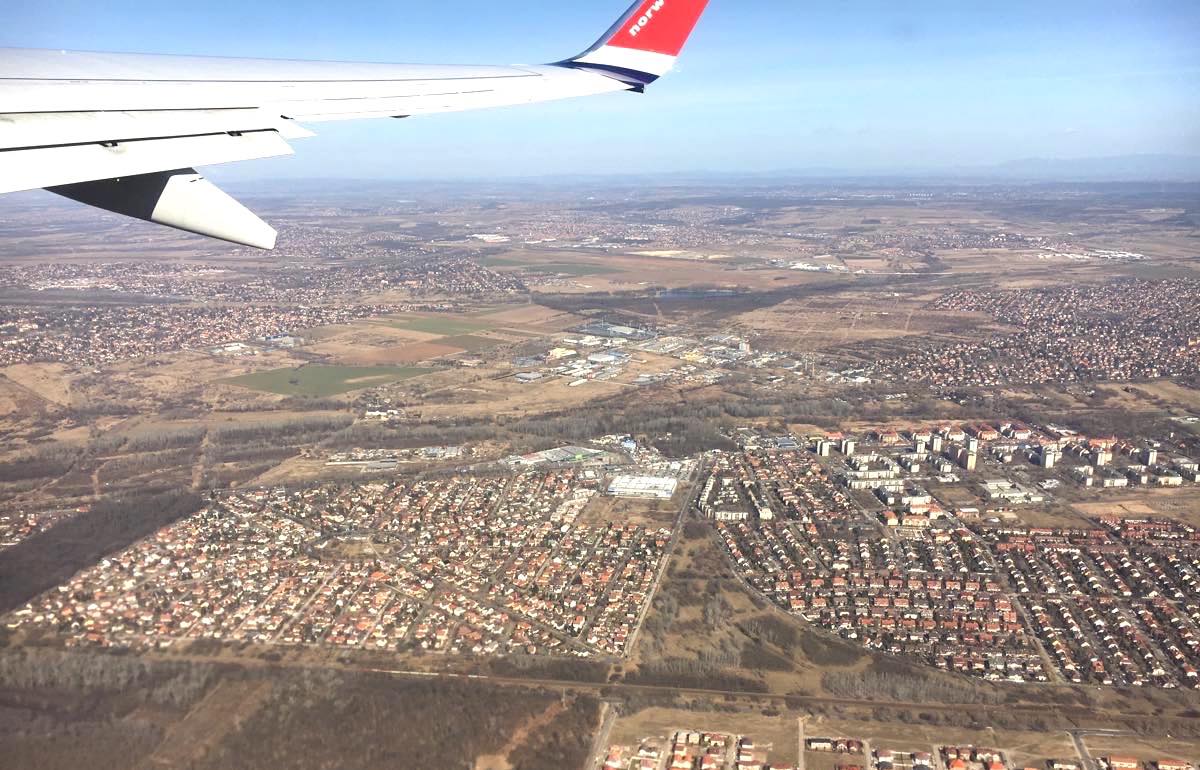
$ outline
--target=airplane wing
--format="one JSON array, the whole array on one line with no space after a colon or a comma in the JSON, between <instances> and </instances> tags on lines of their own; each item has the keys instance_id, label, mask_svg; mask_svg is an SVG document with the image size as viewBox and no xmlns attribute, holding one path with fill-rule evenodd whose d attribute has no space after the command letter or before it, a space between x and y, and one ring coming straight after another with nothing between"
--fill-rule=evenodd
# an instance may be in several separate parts
<instances>
[{"instance_id":1,"label":"airplane wing","mask_svg":"<svg viewBox=\"0 0 1200 770\"><path fill-rule=\"evenodd\" d=\"M708 0L639 0L590 48L572 59L536 66L436 66L191 57L0 48L0 193L43 188L89 205L227 241L267 249L275 245L275 230L193 170L198 166L292 154L289 141L313 135L302 124L334 120L409 116L532 103L621 91L640 91L670 69L705 7Z\"/></svg>"}]
</instances>

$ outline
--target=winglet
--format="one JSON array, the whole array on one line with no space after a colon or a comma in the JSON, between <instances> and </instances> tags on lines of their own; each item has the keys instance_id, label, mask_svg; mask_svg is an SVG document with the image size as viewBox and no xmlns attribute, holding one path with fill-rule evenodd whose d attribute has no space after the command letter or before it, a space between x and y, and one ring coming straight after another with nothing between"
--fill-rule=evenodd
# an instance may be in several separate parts
<instances>
[{"instance_id":1,"label":"winglet","mask_svg":"<svg viewBox=\"0 0 1200 770\"><path fill-rule=\"evenodd\" d=\"M45 188L50 191L85 204L193 233L266 250L274 249L276 241L276 231L239 203L190 168L92 181Z\"/></svg>"},{"instance_id":2,"label":"winglet","mask_svg":"<svg viewBox=\"0 0 1200 770\"><path fill-rule=\"evenodd\" d=\"M603 37L584 53L559 64L575 68L593 70L627 83L639 89L652 82L669 71L706 7L708 0L638 0Z\"/></svg>"}]
</instances>

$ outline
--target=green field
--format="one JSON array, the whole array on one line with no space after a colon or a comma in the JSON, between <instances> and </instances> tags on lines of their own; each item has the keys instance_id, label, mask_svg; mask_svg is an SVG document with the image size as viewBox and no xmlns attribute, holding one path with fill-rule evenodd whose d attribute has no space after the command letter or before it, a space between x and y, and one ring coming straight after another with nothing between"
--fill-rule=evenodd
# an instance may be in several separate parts
<instances>
[{"instance_id":1,"label":"green field","mask_svg":"<svg viewBox=\"0 0 1200 770\"><path fill-rule=\"evenodd\" d=\"M485 257L479 260L480 264L489 267L515 267L528 272L551 273L579 276L608 274L622 272L621 269L591 262L526 262L500 257Z\"/></svg>"},{"instance_id":2,"label":"green field","mask_svg":"<svg viewBox=\"0 0 1200 770\"><path fill-rule=\"evenodd\" d=\"M264 371L221 380L221 382L255 390L285 395L296 395L322 397L335 395L386 384L418 376L432 370L422 367L361 367L339 366L306 366L299 368L288 368Z\"/></svg>"},{"instance_id":3,"label":"green field","mask_svg":"<svg viewBox=\"0 0 1200 770\"><path fill-rule=\"evenodd\" d=\"M487 267L518 267L526 264L520 261L501 257L487 256L489 257L483 257L477 260L480 265Z\"/></svg>"},{"instance_id":4,"label":"green field","mask_svg":"<svg viewBox=\"0 0 1200 770\"><path fill-rule=\"evenodd\" d=\"M406 316L389 320L389 324L395 328L441 335L461 335L491 329L491 324L481 323L454 317Z\"/></svg>"},{"instance_id":5,"label":"green field","mask_svg":"<svg viewBox=\"0 0 1200 770\"><path fill-rule=\"evenodd\" d=\"M496 339L472 335L458 335L456 336L450 336L435 340L436 344L447 345L460 348L469 352L478 352L488 350L504 343L504 341Z\"/></svg>"},{"instance_id":6,"label":"green field","mask_svg":"<svg viewBox=\"0 0 1200 770\"><path fill-rule=\"evenodd\" d=\"M539 263L526 265L525 270L543 273L550 273L574 276L601 275L623 272L621 269L593 263L576 263L565 262L561 263Z\"/></svg>"}]
</instances>

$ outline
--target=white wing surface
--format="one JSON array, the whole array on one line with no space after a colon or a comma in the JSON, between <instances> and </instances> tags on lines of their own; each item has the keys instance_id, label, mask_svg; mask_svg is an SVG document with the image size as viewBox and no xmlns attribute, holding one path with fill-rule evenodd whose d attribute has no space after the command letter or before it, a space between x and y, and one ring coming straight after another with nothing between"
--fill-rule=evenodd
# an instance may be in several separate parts
<instances>
[{"instance_id":1,"label":"white wing surface","mask_svg":"<svg viewBox=\"0 0 1200 770\"><path fill-rule=\"evenodd\" d=\"M334 120L397 117L534 103L620 91L640 91L670 69L708 0L638 0L596 44L580 55L558 63L533 66L451 66L264 60L0 48L0 193L44 188L90 205L212 237L262 248L274 247L275 231L194 171L197 166L292 154L288 141L313 135L302 124Z\"/></svg>"}]
</instances>

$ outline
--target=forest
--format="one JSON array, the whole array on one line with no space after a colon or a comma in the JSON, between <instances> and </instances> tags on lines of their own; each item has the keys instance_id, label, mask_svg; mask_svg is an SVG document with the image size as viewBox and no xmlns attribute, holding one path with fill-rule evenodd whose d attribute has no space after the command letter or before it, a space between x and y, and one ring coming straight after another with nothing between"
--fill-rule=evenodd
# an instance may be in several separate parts
<instances>
[{"instance_id":1,"label":"forest","mask_svg":"<svg viewBox=\"0 0 1200 770\"><path fill-rule=\"evenodd\" d=\"M181 490L155 494L137 494L103 498L84 511L26 539L0 553L0 613L17 608L38 594L65 582L78 571L91 566L107 555L121 550L137 540L201 509L204 499L196 493Z\"/></svg>"},{"instance_id":2,"label":"forest","mask_svg":"<svg viewBox=\"0 0 1200 770\"><path fill-rule=\"evenodd\" d=\"M0 651L0 766L36 770L58 770L166 767L194 770L258 770L262 768L388 770L423 767L470 770L480 755L504 758L513 770L541 770L582 766L599 720L600 701L591 695L458 681L398 679L383 675L325 668L250 668L199 662L153 660L112 653L83 653L29 648Z\"/></svg>"}]
</instances>

